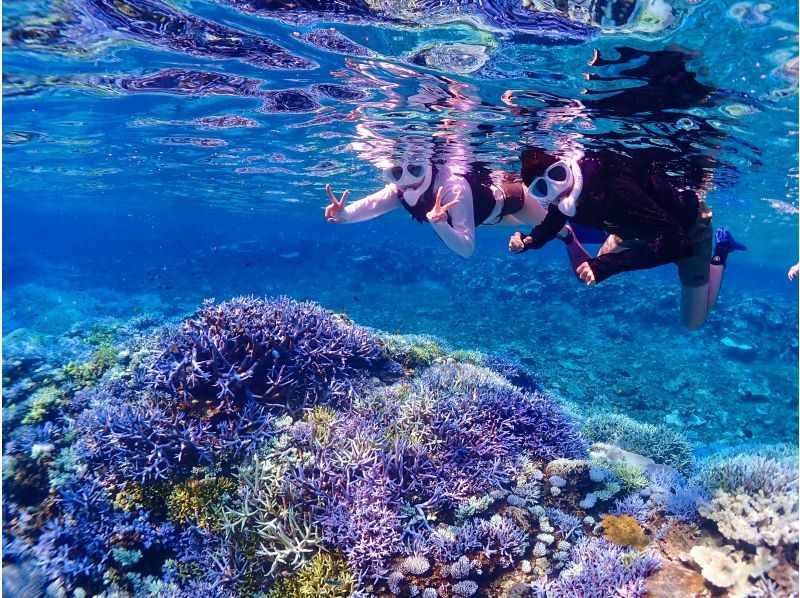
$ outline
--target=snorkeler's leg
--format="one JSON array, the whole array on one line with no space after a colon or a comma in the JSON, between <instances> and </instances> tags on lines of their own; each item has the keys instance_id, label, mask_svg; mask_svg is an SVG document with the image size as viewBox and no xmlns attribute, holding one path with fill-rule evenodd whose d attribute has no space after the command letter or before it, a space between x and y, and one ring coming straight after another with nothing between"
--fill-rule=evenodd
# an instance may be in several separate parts
<instances>
[{"instance_id":1,"label":"snorkeler's leg","mask_svg":"<svg viewBox=\"0 0 800 598\"><path fill-rule=\"evenodd\" d=\"M681 319L684 326L691 330L697 330L703 326L709 313L709 298L710 282L699 286L692 286L682 285L681 302Z\"/></svg>"}]
</instances>

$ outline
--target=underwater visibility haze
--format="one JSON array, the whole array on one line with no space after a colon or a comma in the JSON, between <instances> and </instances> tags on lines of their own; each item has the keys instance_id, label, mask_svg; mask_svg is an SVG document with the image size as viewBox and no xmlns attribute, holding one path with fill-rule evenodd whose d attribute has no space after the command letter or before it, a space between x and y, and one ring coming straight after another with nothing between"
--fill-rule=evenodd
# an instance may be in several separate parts
<instances>
[{"instance_id":1,"label":"underwater visibility haze","mask_svg":"<svg viewBox=\"0 0 800 598\"><path fill-rule=\"evenodd\" d=\"M798 596L798 283L786 274L798 260L798 6L794 1L670 0L22 0L3 2L3 595L14 596L534 597ZM695 212L730 232L748 248L730 252L717 304L697 331L681 325L681 280L674 265L620 272L590 287L577 279L560 241L514 256L508 237L532 226L478 225L473 245L440 230L457 230L457 204L436 223L431 190L414 204L413 184L380 217L344 225L329 197L350 190L349 206L386 186L446 171L470 181L489 176L498 189L577 184L577 203L632 200L593 183L590 166L600 161L648 172L648 183L674 197L701 196ZM542 154L584 159L565 163L560 180L546 178ZM589 252L598 253L599 241L577 233Z\"/></svg>"}]
</instances>

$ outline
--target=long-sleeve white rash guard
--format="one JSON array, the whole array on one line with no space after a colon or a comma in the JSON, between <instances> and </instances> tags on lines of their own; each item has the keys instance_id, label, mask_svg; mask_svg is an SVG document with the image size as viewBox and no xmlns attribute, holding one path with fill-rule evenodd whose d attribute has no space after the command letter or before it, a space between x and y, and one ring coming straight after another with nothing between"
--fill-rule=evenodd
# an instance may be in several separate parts
<instances>
[{"instance_id":1,"label":"long-sleeve white rash guard","mask_svg":"<svg viewBox=\"0 0 800 598\"><path fill-rule=\"evenodd\" d=\"M438 172L433 188L443 187L442 206L454 200L460 201L449 209L450 223L446 219L438 223L432 223L434 230L449 248L463 257L468 257L473 253L475 245L475 228L472 193L468 182L462 177L451 173L445 168ZM353 203L346 205L343 211L339 213L337 222L346 223L358 223L378 217L402 206L396 184L389 184L381 190Z\"/></svg>"}]
</instances>

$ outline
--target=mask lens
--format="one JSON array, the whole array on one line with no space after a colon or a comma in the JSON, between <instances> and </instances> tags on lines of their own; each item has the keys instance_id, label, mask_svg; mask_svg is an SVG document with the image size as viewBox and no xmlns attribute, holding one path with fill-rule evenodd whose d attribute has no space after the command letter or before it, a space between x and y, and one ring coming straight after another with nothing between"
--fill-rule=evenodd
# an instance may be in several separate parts
<instances>
[{"instance_id":1,"label":"mask lens","mask_svg":"<svg viewBox=\"0 0 800 598\"><path fill-rule=\"evenodd\" d=\"M562 182L566 180L567 176L567 172L565 166L561 164L557 164L552 167L548 170L547 175L551 180L558 182Z\"/></svg>"},{"instance_id":2,"label":"mask lens","mask_svg":"<svg viewBox=\"0 0 800 598\"><path fill-rule=\"evenodd\" d=\"M399 181L402 177L403 173L403 168L400 166L396 166L390 169L390 175L395 181Z\"/></svg>"},{"instance_id":3,"label":"mask lens","mask_svg":"<svg viewBox=\"0 0 800 598\"><path fill-rule=\"evenodd\" d=\"M548 193L548 187L547 183L543 177L538 177L534 182L531 188L533 194L539 197L546 197Z\"/></svg>"},{"instance_id":4,"label":"mask lens","mask_svg":"<svg viewBox=\"0 0 800 598\"><path fill-rule=\"evenodd\" d=\"M422 174L423 169L422 165L414 164L412 164L407 167L409 173L414 177L418 177Z\"/></svg>"}]
</instances>

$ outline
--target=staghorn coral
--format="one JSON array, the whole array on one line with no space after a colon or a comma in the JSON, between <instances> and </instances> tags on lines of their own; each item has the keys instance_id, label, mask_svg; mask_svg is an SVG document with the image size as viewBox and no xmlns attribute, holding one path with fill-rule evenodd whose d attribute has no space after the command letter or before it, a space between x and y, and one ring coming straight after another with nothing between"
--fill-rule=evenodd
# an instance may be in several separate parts
<instances>
[{"instance_id":1,"label":"staghorn coral","mask_svg":"<svg viewBox=\"0 0 800 598\"><path fill-rule=\"evenodd\" d=\"M623 547L644 548L648 542L643 529L636 519L630 515L611 515L607 514L602 516L602 523L605 538L617 545Z\"/></svg>"},{"instance_id":2,"label":"staghorn coral","mask_svg":"<svg viewBox=\"0 0 800 598\"><path fill-rule=\"evenodd\" d=\"M639 524L644 525L653 512L653 508L638 494L632 494L621 500L615 500L615 505L611 512L612 515L628 515L634 517Z\"/></svg>"},{"instance_id":3,"label":"staghorn coral","mask_svg":"<svg viewBox=\"0 0 800 598\"><path fill-rule=\"evenodd\" d=\"M524 532L509 518L494 514L489 520L477 520L475 524L475 534L486 557L491 559L495 554L499 559L501 566L508 567L523 556L529 545Z\"/></svg>"},{"instance_id":4,"label":"staghorn coral","mask_svg":"<svg viewBox=\"0 0 800 598\"><path fill-rule=\"evenodd\" d=\"M635 552L621 548L602 538L582 538L572 548L569 553L570 564L563 569L556 579L538 579L532 585L533 596L541 598L556 598L564 596L591 596L595 598L617 598L622 595L631 598L642 598L646 590L645 579L660 568L660 560L656 555Z\"/></svg>"},{"instance_id":5,"label":"staghorn coral","mask_svg":"<svg viewBox=\"0 0 800 598\"><path fill-rule=\"evenodd\" d=\"M357 588L357 580L348 566L346 561L338 554L319 553L307 564L291 577L279 579L269 593L270 598L349 598Z\"/></svg>"},{"instance_id":6,"label":"staghorn coral","mask_svg":"<svg viewBox=\"0 0 800 598\"><path fill-rule=\"evenodd\" d=\"M691 465L692 448L688 441L680 434L663 425L642 424L622 414L601 414L589 418L582 429L584 436L591 442L610 443L631 452L651 458L657 463L671 466L682 471L688 470Z\"/></svg>"},{"instance_id":7,"label":"staghorn coral","mask_svg":"<svg viewBox=\"0 0 800 598\"><path fill-rule=\"evenodd\" d=\"M218 402L227 399L237 401L251 398L274 406L303 405L315 402L336 402L349 400L353 383L358 381L360 373L381 357L377 338L365 329L347 324L311 302L299 303L284 297L276 299L258 299L251 297L238 297L219 304L207 299L195 318L188 320L177 337L170 339L149 365L148 370L153 385L171 391L185 400Z\"/></svg>"},{"instance_id":8,"label":"staghorn coral","mask_svg":"<svg viewBox=\"0 0 800 598\"><path fill-rule=\"evenodd\" d=\"M313 524L310 515L294 505L285 485L285 475L287 468L291 466L291 454L283 454L279 438L263 456L257 455L249 462L240 467L237 476L239 487L238 498L231 504L222 506L219 513L222 534L226 541L237 547L269 577L283 570L296 570L308 563L321 544L319 528Z\"/></svg>"},{"instance_id":9,"label":"staghorn coral","mask_svg":"<svg viewBox=\"0 0 800 598\"><path fill-rule=\"evenodd\" d=\"M548 508L546 512L548 517L559 530L562 534L564 538L569 538L574 535L576 537L581 536L583 532L581 528L581 520L575 516L556 508Z\"/></svg>"},{"instance_id":10,"label":"staghorn coral","mask_svg":"<svg viewBox=\"0 0 800 598\"><path fill-rule=\"evenodd\" d=\"M266 408L251 400L235 405L225 401L216 411L204 416L195 416L181 409L163 393L144 391L140 393L124 393L116 403L104 404L94 409L85 410L77 419L76 429L79 435L76 445L76 454L80 460L90 466L107 468L109 472L124 479L146 483L186 474L192 467L209 464L214 456L223 456L234 459L248 456L261 444L272 437L274 420Z\"/></svg>"}]
</instances>

